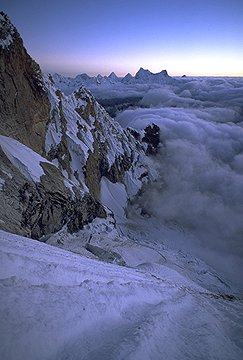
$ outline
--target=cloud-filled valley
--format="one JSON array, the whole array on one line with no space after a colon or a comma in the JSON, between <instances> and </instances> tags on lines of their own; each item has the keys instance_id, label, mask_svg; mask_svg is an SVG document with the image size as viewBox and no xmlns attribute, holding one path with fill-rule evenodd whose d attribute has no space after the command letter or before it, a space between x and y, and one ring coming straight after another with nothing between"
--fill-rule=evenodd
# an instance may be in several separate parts
<instances>
[{"instance_id":1,"label":"cloud-filled valley","mask_svg":"<svg viewBox=\"0 0 243 360\"><path fill-rule=\"evenodd\" d=\"M159 173L159 179L145 191L139 200L141 207L162 224L179 226L184 231L192 236L185 247L189 247L211 265L227 277L233 278L236 282L240 282L242 277L243 235L243 224L242 220L243 210L243 145L242 104L243 94L242 79L201 79L190 81L180 81L177 86L169 86L161 88L153 88L146 92L140 102L141 107L134 109L128 109L118 114L116 120L124 127L131 127L141 131L149 124L153 123L159 126L161 142L159 152L154 159L155 165Z\"/></svg>"}]
</instances>

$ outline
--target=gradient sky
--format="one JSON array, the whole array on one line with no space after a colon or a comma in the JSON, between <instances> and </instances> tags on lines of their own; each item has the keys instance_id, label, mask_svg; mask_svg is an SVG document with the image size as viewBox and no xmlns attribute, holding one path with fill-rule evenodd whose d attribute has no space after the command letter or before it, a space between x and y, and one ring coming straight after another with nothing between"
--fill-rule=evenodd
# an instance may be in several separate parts
<instances>
[{"instance_id":1,"label":"gradient sky","mask_svg":"<svg viewBox=\"0 0 243 360\"><path fill-rule=\"evenodd\" d=\"M154 73L166 68L170 75L204 75L243 76L243 0L142 0L44 0L1 0L0 9L6 12L19 31L30 54L41 66L44 72L55 72L72 76L84 72L93 75L100 73L104 75L114 71L119 75L124 75L128 72L134 73L141 67L147 68Z\"/></svg>"}]
</instances>

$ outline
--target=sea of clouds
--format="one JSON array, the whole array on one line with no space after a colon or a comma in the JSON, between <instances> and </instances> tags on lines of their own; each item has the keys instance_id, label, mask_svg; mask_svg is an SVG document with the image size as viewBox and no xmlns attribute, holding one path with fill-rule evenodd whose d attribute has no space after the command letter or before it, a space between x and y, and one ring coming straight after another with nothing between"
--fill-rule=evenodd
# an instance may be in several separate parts
<instances>
[{"instance_id":1,"label":"sea of clouds","mask_svg":"<svg viewBox=\"0 0 243 360\"><path fill-rule=\"evenodd\" d=\"M124 111L117 116L116 120L124 127L131 127L141 130L151 123L157 124L160 128L161 144L158 155L154 159L154 165L159 170L160 178L145 191L140 201L147 212L164 224L172 223L177 224L186 232L192 235L191 249L195 250L200 256L224 275L237 283L242 283L243 273L243 123L243 79L238 78L210 79L194 79L179 80L177 85L151 88L146 90L140 103L141 107Z\"/></svg>"}]
</instances>

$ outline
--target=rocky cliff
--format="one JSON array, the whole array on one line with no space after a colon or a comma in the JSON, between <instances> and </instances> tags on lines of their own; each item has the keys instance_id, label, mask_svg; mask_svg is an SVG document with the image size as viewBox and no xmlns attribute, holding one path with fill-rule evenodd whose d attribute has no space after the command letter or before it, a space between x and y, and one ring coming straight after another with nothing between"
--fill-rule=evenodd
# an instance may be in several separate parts
<instances>
[{"instance_id":1,"label":"rocky cliff","mask_svg":"<svg viewBox=\"0 0 243 360\"><path fill-rule=\"evenodd\" d=\"M23 41L16 29L11 23L6 15L0 11L0 113L1 115L0 128L1 133L21 141L34 150L41 153L44 147L44 136L46 124L49 118L50 104L47 94L45 90L39 65L29 56L23 45Z\"/></svg>"},{"instance_id":2,"label":"rocky cliff","mask_svg":"<svg viewBox=\"0 0 243 360\"><path fill-rule=\"evenodd\" d=\"M144 150L140 142L134 138L131 132L125 131L113 120L86 89L82 88L67 96L57 89L51 76L44 76L39 67L27 53L19 34L6 15L1 12L0 17L0 63L1 67L0 98L0 200L1 204L0 215L0 228L8 231L38 239L57 231L66 225L69 232L77 231L96 217L106 218L107 209L102 201L105 197L101 188L102 179L106 179L106 184L120 184L127 199L135 195L148 178Z\"/></svg>"}]
</instances>

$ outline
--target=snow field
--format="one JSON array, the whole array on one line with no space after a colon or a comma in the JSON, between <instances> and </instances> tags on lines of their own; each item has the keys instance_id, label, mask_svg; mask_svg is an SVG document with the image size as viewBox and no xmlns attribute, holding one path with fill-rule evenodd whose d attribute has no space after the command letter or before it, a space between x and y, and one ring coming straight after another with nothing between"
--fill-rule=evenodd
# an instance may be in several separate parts
<instances>
[{"instance_id":1,"label":"snow field","mask_svg":"<svg viewBox=\"0 0 243 360\"><path fill-rule=\"evenodd\" d=\"M1 288L1 340L0 355L2 359L90 359L103 359L158 360L164 357L168 359L240 359L242 355L241 344L236 339L237 333L242 330L239 322L243 305L239 302L229 302L211 297L209 293L182 276L177 277L180 285L175 281L176 273L168 268L163 276L164 265L158 265L156 276L151 273L156 265L150 264L150 269L141 270L113 265L90 259L29 239L2 232L0 236L1 262L0 284Z\"/></svg>"}]
</instances>

